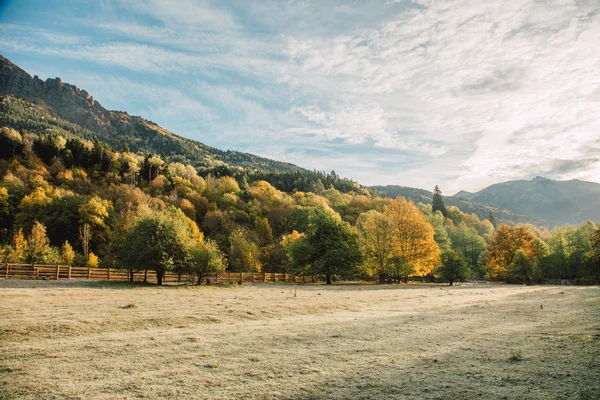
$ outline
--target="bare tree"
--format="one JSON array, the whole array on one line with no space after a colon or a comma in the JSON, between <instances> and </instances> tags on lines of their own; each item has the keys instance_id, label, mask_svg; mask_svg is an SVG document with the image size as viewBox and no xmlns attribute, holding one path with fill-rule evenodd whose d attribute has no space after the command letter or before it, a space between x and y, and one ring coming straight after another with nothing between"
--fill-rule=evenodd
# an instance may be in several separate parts
<instances>
[{"instance_id":1,"label":"bare tree","mask_svg":"<svg viewBox=\"0 0 600 400\"><path fill-rule=\"evenodd\" d=\"M82 250L84 254L86 259L88 260L90 243L92 238L92 230L90 225L86 223L85 224L79 227L79 237L81 242Z\"/></svg>"}]
</instances>

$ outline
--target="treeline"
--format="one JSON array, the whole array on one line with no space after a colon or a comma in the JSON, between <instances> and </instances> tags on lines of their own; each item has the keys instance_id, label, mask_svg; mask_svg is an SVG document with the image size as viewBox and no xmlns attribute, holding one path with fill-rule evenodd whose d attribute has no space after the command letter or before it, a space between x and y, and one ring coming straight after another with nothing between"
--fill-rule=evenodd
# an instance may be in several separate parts
<instances>
[{"instance_id":1,"label":"treeline","mask_svg":"<svg viewBox=\"0 0 600 400\"><path fill-rule=\"evenodd\" d=\"M63 263L96 267L156 270L159 277L167 270L196 273L199 283L204 275L221 271L287 272L325 275L327 281L349 278L376 279L381 282L399 281L415 275L430 280L441 279L451 283L466 278L484 278L514 282L541 282L547 279L567 279L577 282L595 282L600 278L600 236L597 224L589 222L578 227L559 227L551 232L528 225L496 227L493 214L484 219L454 207L445 208L440 192L436 189L432 205L374 196L353 182L340 178L334 173L309 172L265 173L254 170L214 168L200 169L153 154L136 154L124 146L121 152L97 140L89 140L62 132L20 130L4 127L0 129L0 208L1 258L5 262Z\"/></svg>"},{"instance_id":2,"label":"treeline","mask_svg":"<svg viewBox=\"0 0 600 400\"><path fill-rule=\"evenodd\" d=\"M67 107L56 105L58 110L63 110L62 114L68 121L51 112L52 104L46 104L40 107L24 99L7 95L0 97L0 126L11 127L19 131L25 130L37 133L57 133L67 138L72 135L91 140L95 137L100 138L102 142L120 150L126 145L135 153L149 153L166 155L170 161L193 165L198 168L209 169L224 166L236 166L246 169L254 169L281 172L294 172L303 170L292 164L269 159L246 153L234 151L223 151L186 138L180 137L148 120L122 112L105 110L104 108L91 106L74 112ZM89 102L82 97L79 90L72 85L62 84L64 96L71 97L74 102Z\"/></svg>"}]
</instances>

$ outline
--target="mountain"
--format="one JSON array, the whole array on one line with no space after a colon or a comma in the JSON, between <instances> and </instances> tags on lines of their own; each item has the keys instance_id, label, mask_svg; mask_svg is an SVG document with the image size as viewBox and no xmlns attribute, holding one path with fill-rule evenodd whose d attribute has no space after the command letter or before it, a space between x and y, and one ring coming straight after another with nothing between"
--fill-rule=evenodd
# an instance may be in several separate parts
<instances>
[{"instance_id":1,"label":"mountain","mask_svg":"<svg viewBox=\"0 0 600 400\"><path fill-rule=\"evenodd\" d=\"M529 215L533 217L549 221L555 224L577 224L590 220L600 222L600 184L596 183L577 180L557 181L541 177L537 177L531 180L517 180L492 185L476 193L460 192L454 196L465 200L472 201L510 210L516 213Z\"/></svg>"},{"instance_id":2,"label":"mountain","mask_svg":"<svg viewBox=\"0 0 600 400\"><path fill-rule=\"evenodd\" d=\"M228 166L276 172L294 172L304 170L292 164L273 160L246 153L233 151L222 151L193 140L181 137L140 116L131 116L126 112L107 110L87 92L75 86L63 82L60 78L41 80L37 76L33 77L6 58L0 55L0 92L3 114L12 113L13 117L11 126L18 129L28 129L28 122L19 117L18 110L26 110L30 113L37 113L45 117L44 112L52 119L60 118L80 127L79 131L91 132L116 149L121 149L126 143L132 151L138 152L164 154L172 160L199 167L212 168L222 166ZM30 106L18 100L25 100L35 105L40 110L31 110Z\"/></svg>"},{"instance_id":3,"label":"mountain","mask_svg":"<svg viewBox=\"0 0 600 400\"><path fill-rule=\"evenodd\" d=\"M475 214L481 219L487 219L491 210L497 223L505 223L510 225L514 225L520 223L529 223L538 226L550 227L555 225L552 221L534 217L524 214L515 212L505 208L497 207L481 203L458 197L456 196L444 196L444 202L447 207L451 206L455 206L465 213ZM416 203L432 204L433 193L427 190L393 185L386 186L372 186L371 189L387 197L392 197L401 196L412 200ZM466 196L469 192L460 192Z\"/></svg>"}]
</instances>

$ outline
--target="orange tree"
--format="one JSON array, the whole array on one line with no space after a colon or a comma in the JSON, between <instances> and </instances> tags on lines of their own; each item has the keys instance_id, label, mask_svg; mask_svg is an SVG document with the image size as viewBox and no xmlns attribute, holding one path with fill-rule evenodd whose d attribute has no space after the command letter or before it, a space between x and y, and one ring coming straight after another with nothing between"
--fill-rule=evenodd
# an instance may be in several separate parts
<instances>
[{"instance_id":1,"label":"orange tree","mask_svg":"<svg viewBox=\"0 0 600 400\"><path fill-rule=\"evenodd\" d=\"M524 227L513 227L504 224L500 225L487 249L486 256L486 263L489 277L493 279L504 280L508 278L511 266L515 260L515 256L518 250L522 250L525 256L533 260L539 260L541 253L538 239Z\"/></svg>"}]
</instances>

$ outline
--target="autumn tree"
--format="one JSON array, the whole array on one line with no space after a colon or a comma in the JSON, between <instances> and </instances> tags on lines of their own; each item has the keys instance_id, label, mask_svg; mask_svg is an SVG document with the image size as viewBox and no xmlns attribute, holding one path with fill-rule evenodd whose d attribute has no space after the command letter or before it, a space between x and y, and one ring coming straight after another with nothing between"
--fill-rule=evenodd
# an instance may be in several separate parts
<instances>
[{"instance_id":1,"label":"autumn tree","mask_svg":"<svg viewBox=\"0 0 600 400\"><path fill-rule=\"evenodd\" d=\"M444 217L448 217L448 212L444 203L442 193L438 186L436 185L434 189L432 203L432 208L433 212L440 211Z\"/></svg>"},{"instance_id":2,"label":"autumn tree","mask_svg":"<svg viewBox=\"0 0 600 400\"><path fill-rule=\"evenodd\" d=\"M360 215L357 222L360 243L364 261L368 274L377 276L380 283L385 283L389 277L394 248L393 243L392 227L387 217L374 209Z\"/></svg>"},{"instance_id":3,"label":"autumn tree","mask_svg":"<svg viewBox=\"0 0 600 400\"><path fill-rule=\"evenodd\" d=\"M512 227L507 225L501 224L488 247L486 254L486 259L488 272L491 278L503 280L508 278L509 269L514 260L517 250L521 249L528 258L537 259L541 256L537 238L524 227Z\"/></svg>"},{"instance_id":4,"label":"autumn tree","mask_svg":"<svg viewBox=\"0 0 600 400\"><path fill-rule=\"evenodd\" d=\"M2 137L11 143L12 153L12 157L15 157L17 147L22 143L22 137L20 133L14 129L9 127L2 127L0 130Z\"/></svg>"},{"instance_id":5,"label":"autumn tree","mask_svg":"<svg viewBox=\"0 0 600 400\"><path fill-rule=\"evenodd\" d=\"M67 265L72 265L73 262L75 257L75 253L72 247L68 241L65 241L62 247L61 248L61 254L62 262Z\"/></svg>"},{"instance_id":6,"label":"autumn tree","mask_svg":"<svg viewBox=\"0 0 600 400\"><path fill-rule=\"evenodd\" d=\"M411 265L414 270L414 274L420 276L425 276L431 273L439 261L440 253L440 249L434 239L434 229L425 219L414 204L414 203L403 198L399 198L386 207L384 214L390 223L393 237L392 243L394 256L402 260Z\"/></svg>"},{"instance_id":7,"label":"autumn tree","mask_svg":"<svg viewBox=\"0 0 600 400\"><path fill-rule=\"evenodd\" d=\"M47 264L59 263L60 259L58 252L56 249L50 246L46 232L46 227L37 221L35 221L30 234L28 235L27 242L27 246L25 254L25 258L27 262Z\"/></svg>"},{"instance_id":8,"label":"autumn tree","mask_svg":"<svg viewBox=\"0 0 600 400\"><path fill-rule=\"evenodd\" d=\"M25 261L26 252L28 247L27 240L24 234L22 229L20 229L14 234L13 241L13 248L9 256L9 261L17 263Z\"/></svg>"}]
</instances>

